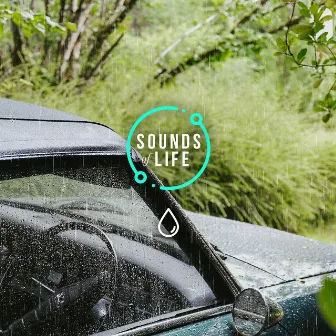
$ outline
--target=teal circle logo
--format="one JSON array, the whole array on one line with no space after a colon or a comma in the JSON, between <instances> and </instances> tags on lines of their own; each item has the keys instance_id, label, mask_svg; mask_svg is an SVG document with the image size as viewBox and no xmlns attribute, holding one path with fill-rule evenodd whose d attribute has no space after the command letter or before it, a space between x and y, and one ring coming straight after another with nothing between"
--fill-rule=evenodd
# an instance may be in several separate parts
<instances>
[{"instance_id":1,"label":"teal circle logo","mask_svg":"<svg viewBox=\"0 0 336 336\"><path fill-rule=\"evenodd\" d=\"M132 159L131 150L131 143L132 137L136 129L143 120L152 114L164 111L173 111L178 112L179 108L175 106L161 106L150 110L145 113L139 117L133 125L128 135L126 146L126 150L127 158L131 168L135 175L134 177L135 181L139 184L144 184L147 180L147 174L143 171L138 171L135 166ZM203 117L200 113L196 112L190 116L189 120L191 124L195 126L200 127L205 137L206 145L206 154L204 162L201 168L195 176L189 180L179 185L173 186L160 186L160 190L166 190L171 191L181 189L186 187L190 185L198 179L202 175L206 168L208 164L210 159L211 149L211 145L210 138L208 134L207 130L203 123ZM180 112L184 113L187 111L183 108ZM152 187L156 187L153 184Z\"/></svg>"}]
</instances>

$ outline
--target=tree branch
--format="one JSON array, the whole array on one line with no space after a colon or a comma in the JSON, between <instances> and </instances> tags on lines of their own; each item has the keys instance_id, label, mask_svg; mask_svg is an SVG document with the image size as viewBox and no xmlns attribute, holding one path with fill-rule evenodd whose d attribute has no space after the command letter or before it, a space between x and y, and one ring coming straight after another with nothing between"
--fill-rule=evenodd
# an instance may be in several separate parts
<instances>
[{"instance_id":1,"label":"tree branch","mask_svg":"<svg viewBox=\"0 0 336 336\"><path fill-rule=\"evenodd\" d=\"M215 20L219 17L219 14L214 14L207 19L204 23L201 23L193 27L188 30L183 34L167 48L155 59L154 64L158 64L167 54L183 41L186 37L190 35L205 25ZM251 12L247 15L242 18L230 32L232 34L234 34L235 30L240 26L249 21L253 15L257 13L261 9L258 7ZM285 8L288 4L281 4L270 10L273 12ZM156 78L166 72L167 72L167 68L162 71L154 78ZM282 26L276 29L280 30L286 26L288 26L288 22ZM260 5L265 5L268 0L264 0L260 2ZM266 13L261 13L264 15L268 14L268 12L264 12ZM223 31L222 28L219 33Z\"/></svg>"},{"instance_id":2,"label":"tree branch","mask_svg":"<svg viewBox=\"0 0 336 336\"><path fill-rule=\"evenodd\" d=\"M117 28L134 6L138 0L129 0L126 5L125 0L120 0L114 13L109 23L98 31L95 44L90 51L88 55L88 60L94 59L95 55L99 55L102 49L104 43L112 32ZM82 72L82 77L86 77L89 72L91 67L89 63L87 63Z\"/></svg>"},{"instance_id":3,"label":"tree branch","mask_svg":"<svg viewBox=\"0 0 336 336\"><path fill-rule=\"evenodd\" d=\"M43 58L41 63L43 64L46 60L48 56L49 48L49 43L47 31L44 38L44 43L43 47L44 53ZM49 0L44 0L45 14L45 16L49 16Z\"/></svg>"},{"instance_id":4,"label":"tree branch","mask_svg":"<svg viewBox=\"0 0 336 336\"><path fill-rule=\"evenodd\" d=\"M60 4L59 17L59 23L61 24L63 23L65 18L65 14L66 0L60 0Z\"/></svg>"},{"instance_id":5,"label":"tree branch","mask_svg":"<svg viewBox=\"0 0 336 336\"><path fill-rule=\"evenodd\" d=\"M107 1L109 0L101 0L101 19L105 22L106 11L107 5Z\"/></svg>"},{"instance_id":6,"label":"tree branch","mask_svg":"<svg viewBox=\"0 0 336 336\"><path fill-rule=\"evenodd\" d=\"M175 77L181 73L187 68L196 64L198 64L205 60L210 58L216 55L221 53L221 51L216 45L216 47L205 52L199 55L198 55L197 59L191 57L187 60L168 72L167 68L162 69L154 78L154 80L158 80L163 74L167 73L167 77L160 80L160 85L164 85L172 81ZM282 30L286 27L289 27L295 25L301 21L304 17L294 17L282 25L276 28L267 31L265 33L274 34ZM234 31L237 29L237 26L231 30ZM244 45L250 44L249 42L245 42ZM243 23L247 22L244 19ZM243 21L239 21L239 25L240 23Z\"/></svg>"},{"instance_id":7,"label":"tree branch","mask_svg":"<svg viewBox=\"0 0 336 336\"><path fill-rule=\"evenodd\" d=\"M83 12L79 19L78 24L77 31L71 34L71 37L64 53L63 60L60 69L60 76L58 77L62 78L64 74L64 73L68 67L68 64L74 48L81 35L84 31L85 29L85 25L89 17L90 12L92 8L94 5L94 3L90 3Z\"/></svg>"},{"instance_id":8,"label":"tree branch","mask_svg":"<svg viewBox=\"0 0 336 336\"><path fill-rule=\"evenodd\" d=\"M231 29L230 33L233 34L235 33L236 29L248 22L252 17L254 15L259 12L260 12L261 8L270 0L261 0L260 2L260 6L259 6L254 9L248 14L239 20L235 27ZM223 29L219 32L219 33L223 32Z\"/></svg>"},{"instance_id":9,"label":"tree branch","mask_svg":"<svg viewBox=\"0 0 336 336\"><path fill-rule=\"evenodd\" d=\"M155 80L159 79L163 74L167 73L169 77L162 80L160 82L161 85L167 84L169 82L188 67L192 65L197 64L208 58L220 53L221 51L216 47L203 53L196 59L194 57L190 57L186 62L181 63L176 67L168 72L169 70L166 68L161 69L158 74L154 77L154 81ZM254 9L248 14L240 19L232 29L231 28L230 34L234 34L239 27L243 25L251 19L253 15L259 12L263 7L269 0L261 0L260 5ZM224 30L220 30L221 33Z\"/></svg>"},{"instance_id":10,"label":"tree branch","mask_svg":"<svg viewBox=\"0 0 336 336\"><path fill-rule=\"evenodd\" d=\"M66 0L60 0L59 19L59 23L62 24L64 23L65 16L65 12ZM60 58L63 48L64 50L65 41L63 37L58 43L56 55L56 62L58 62ZM56 71L56 76L57 74L57 69Z\"/></svg>"},{"instance_id":11,"label":"tree branch","mask_svg":"<svg viewBox=\"0 0 336 336\"><path fill-rule=\"evenodd\" d=\"M183 42L184 39L190 35L195 32L206 24L208 24L215 20L219 17L219 14L215 14L211 16L208 19L202 23L200 23L193 27L188 30L184 33L167 48L155 59L154 64L158 64L160 61L162 59L173 49L182 42Z\"/></svg>"},{"instance_id":12,"label":"tree branch","mask_svg":"<svg viewBox=\"0 0 336 336\"><path fill-rule=\"evenodd\" d=\"M123 33L116 41L104 54L97 62L95 66L90 69L90 72L87 72L85 77L83 77L87 80L88 80L94 75L97 70L107 59L111 53L117 46L123 37L124 35Z\"/></svg>"},{"instance_id":13,"label":"tree branch","mask_svg":"<svg viewBox=\"0 0 336 336\"><path fill-rule=\"evenodd\" d=\"M278 27L272 29L268 31L266 31L270 34L274 34L279 32L285 28L287 27L288 28L297 24L305 17L301 16L299 17L294 17Z\"/></svg>"}]
</instances>

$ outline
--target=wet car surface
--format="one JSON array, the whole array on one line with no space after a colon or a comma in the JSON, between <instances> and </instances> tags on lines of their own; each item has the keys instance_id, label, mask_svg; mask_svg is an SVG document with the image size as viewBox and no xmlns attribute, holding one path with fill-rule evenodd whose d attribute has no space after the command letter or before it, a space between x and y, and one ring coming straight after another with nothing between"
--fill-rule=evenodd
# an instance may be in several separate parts
<instances>
[{"instance_id":1,"label":"wet car surface","mask_svg":"<svg viewBox=\"0 0 336 336\"><path fill-rule=\"evenodd\" d=\"M147 167L142 167L142 160L136 152L131 152L134 163L146 171L149 177L148 185L136 185L127 163L124 139L107 127L78 117L33 105L0 99L0 313L0 335L162 335L237 335L237 329L248 335L335 335L323 321L317 309L316 295L325 276L336 276L336 247L277 230L184 211L169 193L151 187L152 182L161 183ZM168 207L180 222L180 230L174 238L165 238L159 233L157 223ZM164 229L169 231L173 224L169 217L164 222Z\"/></svg>"}]
</instances>

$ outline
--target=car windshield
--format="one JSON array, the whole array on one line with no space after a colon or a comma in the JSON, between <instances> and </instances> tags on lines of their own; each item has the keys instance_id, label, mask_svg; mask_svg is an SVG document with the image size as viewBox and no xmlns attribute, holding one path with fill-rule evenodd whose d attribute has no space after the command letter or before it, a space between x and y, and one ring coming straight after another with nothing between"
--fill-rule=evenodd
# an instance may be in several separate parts
<instances>
[{"instance_id":1,"label":"car windshield","mask_svg":"<svg viewBox=\"0 0 336 336\"><path fill-rule=\"evenodd\" d=\"M188 308L213 305L216 301L215 295L175 240L161 235L168 232L163 226L161 234L158 228L161 214L169 206L154 191L134 184L131 172L123 160L113 159L101 164L102 159L71 166L64 160L56 164L44 166L22 164L14 169L4 169L0 175L0 310L5 312L0 318L0 330L10 330L19 324L21 329L34 330L35 335L43 335L57 328L59 335L79 335L79 328L85 334L115 328ZM75 285L90 284L94 276L101 273L109 275L114 280L104 280L105 285L88 291L77 292L77 297L68 303L64 290L73 291ZM55 297L65 296L62 302L67 309L43 308L43 301L49 308ZM51 238L42 234L66 224L70 226L58 230ZM46 312L52 317L32 322L31 314L44 316ZM114 260L113 273L107 264L109 258ZM166 223L172 222L173 218L166 218ZM69 320L69 314L74 314L75 318ZM112 244L110 252L105 247ZM153 198L146 197L151 191Z\"/></svg>"},{"instance_id":2,"label":"car windshield","mask_svg":"<svg viewBox=\"0 0 336 336\"><path fill-rule=\"evenodd\" d=\"M175 255L188 262L185 255L173 239L166 239L158 230L159 218L134 188L129 176L121 173L120 168L100 167L92 167L73 170L60 170L45 174L19 177L0 181L0 204L9 205L26 206L27 209L34 209L34 205L43 208L40 210L57 209L62 210L62 213L75 214L89 218L104 229L110 232L117 232L130 236L134 240L139 240L150 245L155 248L161 248L166 252ZM160 227L164 233L169 234L165 228Z\"/></svg>"},{"instance_id":3,"label":"car windshield","mask_svg":"<svg viewBox=\"0 0 336 336\"><path fill-rule=\"evenodd\" d=\"M117 168L94 168L89 168L66 171L56 171L52 174L48 173L0 181L0 203L22 206L26 205L28 209L33 209L34 205L46 209L57 209L89 217L105 229L112 230L117 227L130 231L136 236L136 234L144 235L153 240L159 240L178 248L177 244L171 239L167 239L159 233L158 228L159 219L134 188L129 180L125 180L125 176L121 176ZM163 227L163 231L167 233Z\"/></svg>"}]
</instances>

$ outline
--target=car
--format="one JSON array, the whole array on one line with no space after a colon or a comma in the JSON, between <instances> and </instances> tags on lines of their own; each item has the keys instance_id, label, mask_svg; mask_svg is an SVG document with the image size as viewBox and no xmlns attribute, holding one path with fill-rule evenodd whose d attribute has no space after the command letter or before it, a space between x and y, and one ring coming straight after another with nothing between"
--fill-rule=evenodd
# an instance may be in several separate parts
<instances>
[{"instance_id":1,"label":"car","mask_svg":"<svg viewBox=\"0 0 336 336\"><path fill-rule=\"evenodd\" d=\"M336 247L278 230L211 216L184 211L168 191L159 189L161 182L143 161L139 153L132 149L131 156L135 167L147 173L148 178L145 184L136 183L126 155L126 141L109 127L75 116L43 107L0 98L0 336L19 335L94 335L99 336L122 335L200 336L267 335L327 336L335 334L324 321L318 311L316 295L325 276L336 277ZM169 235L176 226L174 218L179 222L179 229L173 237Z\"/></svg>"}]
</instances>

